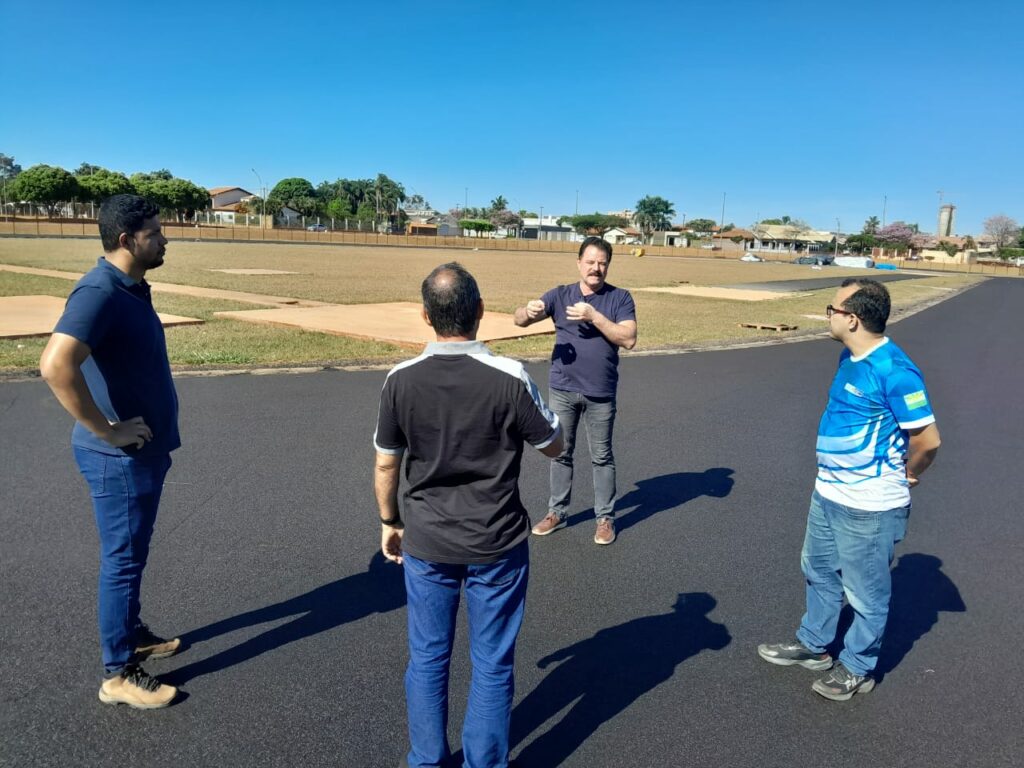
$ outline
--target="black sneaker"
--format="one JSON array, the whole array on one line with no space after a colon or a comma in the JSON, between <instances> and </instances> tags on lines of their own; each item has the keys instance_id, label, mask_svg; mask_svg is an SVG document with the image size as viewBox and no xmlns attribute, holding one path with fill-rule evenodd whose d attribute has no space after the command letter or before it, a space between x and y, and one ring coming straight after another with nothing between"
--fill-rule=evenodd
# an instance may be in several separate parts
<instances>
[{"instance_id":1,"label":"black sneaker","mask_svg":"<svg viewBox=\"0 0 1024 768\"><path fill-rule=\"evenodd\" d=\"M161 659L169 657L177 653L181 647L181 642L180 638L165 639L158 636L151 631L147 625L141 623L136 630L135 641L134 661L141 661L147 659Z\"/></svg>"},{"instance_id":2,"label":"black sneaker","mask_svg":"<svg viewBox=\"0 0 1024 768\"><path fill-rule=\"evenodd\" d=\"M812 685L812 690L824 697L836 701L847 701L856 693L867 693L874 689L875 682L872 677L852 674L840 661L829 673L815 681Z\"/></svg>"},{"instance_id":3,"label":"black sneaker","mask_svg":"<svg viewBox=\"0 0 1024 768\"><path fill-rule=\"evenodd\" d=\"M770 663L782 666L798 665L808 669L817 671L826 670L832 667L834 661L828 653L816 653L808 649L799 642L795 641L790 643L770 644L762 644L758 646L758 652L761 658Z\"/></svg>"}]
</instances>

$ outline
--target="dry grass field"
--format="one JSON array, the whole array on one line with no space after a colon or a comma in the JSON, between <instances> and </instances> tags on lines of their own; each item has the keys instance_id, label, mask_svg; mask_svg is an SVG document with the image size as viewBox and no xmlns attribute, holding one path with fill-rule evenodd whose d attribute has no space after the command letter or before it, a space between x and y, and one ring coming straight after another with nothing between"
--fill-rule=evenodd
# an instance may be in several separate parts
<instances>
[{"instance_id":1,"label":"dry grass field","mask_svg":"<svg viewBox=\"0 0 1024 768\"><path fill-rule=\"evenodd\" d=\"M349 304L419 300L420 281L437 263L459 260L477 277L487 308L508 313L553 286L578 280L573 254L386 247L190 242L176 240L169 243L166 264L149 275L155 281ZM158 310L206 319L206 325L167 329L169 352L174 365L219 367L256 365L385 363L407 357L410 353L395 346L296 330L262 326L213 317L215 311L255 307L249 304L155 293L154 302ZM824 329L824 322L803 317L822 314L835 289L825 289L773 301L749 302L635 291L640 333L639 351L764 338L779 334L736 327L740 322L785 323L801 327L797 333ZM626 251L614 257L609 277L611 283L627 288L688 285L707 286L864 274L864 270L824 269L777 263L744 263L737 260L630 256ZM99 240L0 238L0 263L79 272L91 269L100 253ZM908 309L984 279L973 275L930 275L888 284L897 310ZM71 287L70 281L0 272L0 296L38 294L66 296ZM45 339L0 340L0 371L35 369ZM551 350L551 336L492 343L496 352L523 357L545 356ZM299 273L284 275L233 275L211 269L275 269Z\"/></svg>"}]
</instances>

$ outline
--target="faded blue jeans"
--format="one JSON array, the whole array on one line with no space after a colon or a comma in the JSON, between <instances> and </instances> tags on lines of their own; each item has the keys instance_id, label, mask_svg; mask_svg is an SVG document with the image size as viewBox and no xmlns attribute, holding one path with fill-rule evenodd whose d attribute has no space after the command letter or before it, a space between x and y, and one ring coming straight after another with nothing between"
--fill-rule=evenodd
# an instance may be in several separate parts
<instances>
[{"instance_id":1,"label":"faded blue jeans","mask_svg":"<svg viewBox=\"0 0 1024 768\"><path fill-rule=\"evenodd\" d=\"M839 661L855 675L869 675L876 666L888 615L891 596L891 566L896 546L906 535L910 506L878 512L858 510L826 499L815 491L811 499L801 562L806 581L806 597L807 609L797 633L797 639L812 652L821 653L835 638L844 595L854 611L853 621L846 634Z\"/></svg>"},{"instance_id":2,"label":"faded blue jeans","mask_svg":"<svg viewBox=\"0 0 1024 768\"><path fill-rule=\"evenodd\" d=\"M614 397L592 398L580 393L562 391L552 388L549 392L549 406L557 415L561 424L564 446L562 453L551 461L549 510L563 520L567 516L571 499L574 464L573 457L578 426L581 418L586 429L593 471L595 517L613 519L616 488L616 470L612 446L613 429L616 412L616 401Z\"/></svg>"},{"instance_id":3,"label":"faded blue jeans","mask_svg":"<svg viewBox=\"0 0 1024 768\"><path fill-rule=\"evenodd\" d=\"M403 565L407 595L408 627L410 659L405 678L410 745L407 761L412 768L433 768L446 763L451 754L447 737L449 669L461 590L465 588L472 667L471 684L462 733L464 768L505 768L508 759L510 718L514 691L514 658L516 642L523 618L529 567L529 553L526 540L493 563L464 565L429 562L404 553Z\"/></svg>"},{"instance_id":4,"label":"faded blue jeans","mask_svg":"<svg viewBox=\"0 0 1024 768\"><path fill-rule=\"evenodd\" d=\"M150 542L165 478L171 464L170 454L144 459L106 454L75 446L73 450L78 467L90 489L100 544L100 565L98 595L98 616L103 665L107 676L118 674L130 660L135 648L135 636L140 624L140 596L142 576L148 558Z\"/></svg>"}]
</instances>

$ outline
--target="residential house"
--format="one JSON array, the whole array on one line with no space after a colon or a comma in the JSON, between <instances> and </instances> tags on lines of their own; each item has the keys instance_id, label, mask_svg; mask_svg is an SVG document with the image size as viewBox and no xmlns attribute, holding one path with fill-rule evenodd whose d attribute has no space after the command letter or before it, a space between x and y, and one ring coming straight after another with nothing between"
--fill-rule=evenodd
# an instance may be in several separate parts
<instances>
[{"instance_id":1,"label":"residential house","mask_svg":"<svg viewBox=\"0 0 1024 768\"><path fill-rule=\"evenodd\" d=\"M752 228L752 238L744 242L743 249L749 251L786 252L791 253L795 252L824 250L833 241L835 236L832 232L803 229L790 225L779 225L759 224Z\"/></svg>"}]
</instances>

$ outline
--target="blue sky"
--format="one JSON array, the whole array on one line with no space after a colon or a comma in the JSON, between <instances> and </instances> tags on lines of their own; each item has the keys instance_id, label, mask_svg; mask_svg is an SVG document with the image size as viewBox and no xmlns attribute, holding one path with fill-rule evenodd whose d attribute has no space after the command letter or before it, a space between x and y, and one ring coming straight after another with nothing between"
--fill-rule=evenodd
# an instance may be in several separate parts
<instances>
[{"instance_id":1,"label":"blue sky","mask_svg":"<svg viewBox=\"0 0 1024 768\"><path fill-rule=\"evenodd\" d=\"M822 229L857 231L870 215L905 220L933 232L940 195L958 206L957 231L977 233L987 217L1001 212L1024 221L1024 46L1020 46L1024 4L1007 0L963 3L947 0L719 2L410 2L179 3L59 2L41 4L3 0L4 45L0 47L0 149L24 167L43 162L74 170L83 160L127 173L167 168L204 186L239 185L258 193L255 167L268 187L290 175L319 181L388 174L442 210L465 203L479 207L502 193L514 207L563 214L587 212L623 209L649 194L667 197L681 216L719 218L725 193L725 219L743 227L760 218L789 214Z\"/></svg>"}]
</instances>

